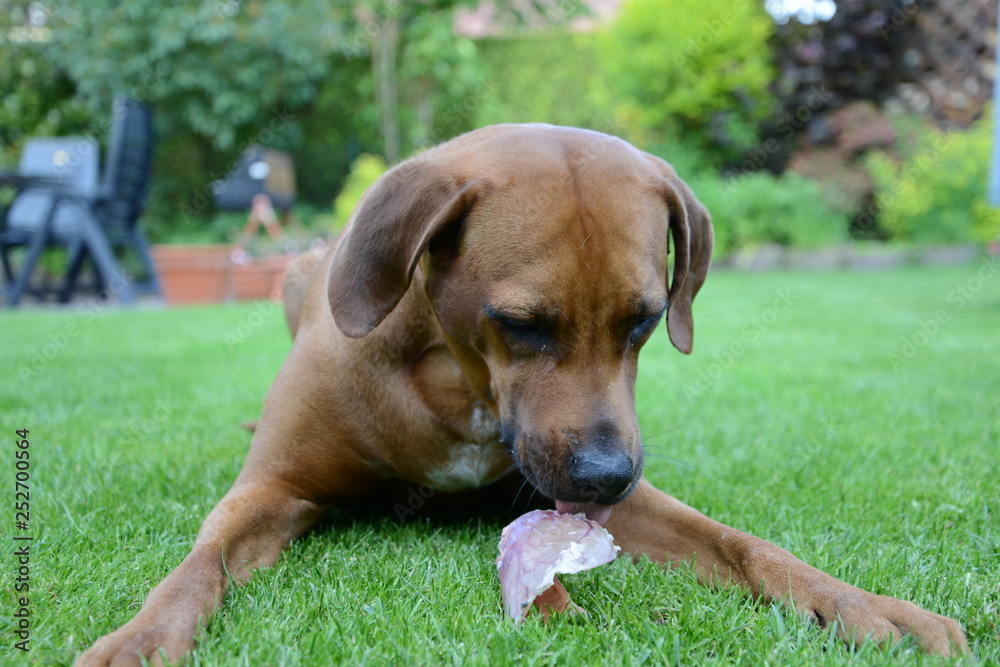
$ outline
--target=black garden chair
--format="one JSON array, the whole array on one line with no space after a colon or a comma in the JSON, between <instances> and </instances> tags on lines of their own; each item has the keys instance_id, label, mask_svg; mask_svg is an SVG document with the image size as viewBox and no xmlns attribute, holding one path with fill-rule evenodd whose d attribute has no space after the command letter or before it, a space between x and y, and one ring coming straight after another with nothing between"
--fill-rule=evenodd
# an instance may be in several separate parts
<instances>
[{"instance_id":1,"label":"black garden chair","mask_svg":"<svg viewBox=\"0 0 1000 667\"><path fill-rule=\"evenodd\" d=\"M144 234L137 223L143 211L150 182L153 144L151 111L143 104L120 96L114 103L107 157L100 182L96 183L97 142L89 138L57 138L33 139L26 142L18 174L0 174L0 182L15 186L18 191L0 226L0 256L7 285L7 304L17 305L25 293L43 296L53 289L32 286L31 281L43 249L53 246L65 248L68 254L67 269L61 284L56 289L60 301L67 302L79 287L78 278L84 261L89 259L94 268L95 287L100 294L114 294L124 303L132 302L137 289L159 294L159 286ZM123 272L115 255L116 248L133 250L145 279L136 283ZM25 247L27 254L16 273L11 258L13 249Z\"/></svg>"}]
</instances>

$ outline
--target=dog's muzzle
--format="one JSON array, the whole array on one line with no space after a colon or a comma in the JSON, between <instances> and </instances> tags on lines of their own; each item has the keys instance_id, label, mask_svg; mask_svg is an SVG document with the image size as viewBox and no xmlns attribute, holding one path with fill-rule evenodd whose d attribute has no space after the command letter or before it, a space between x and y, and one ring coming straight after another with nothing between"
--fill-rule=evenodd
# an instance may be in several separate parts
<instances>
[{"instance_id":1,"label":"dog's muzzle","mask_svg":"<svg viewBox=\"0 0 1000 667\"><path fill-rule=\"evenodd\" d=\"M641 476L642 456L640 450L637 462L629 449L618 445L618 439L611 437L594 438L589 442L580 442L581 438L571 436L558 447L541 438L519 437L513 429L501 429L501 441L511 452L521 471L540 493L554 500L559 511L566 513L582 512L594 520L606 519L610 512L610 507L622 501L634 490Z\"/></svg>"}]
</instances>

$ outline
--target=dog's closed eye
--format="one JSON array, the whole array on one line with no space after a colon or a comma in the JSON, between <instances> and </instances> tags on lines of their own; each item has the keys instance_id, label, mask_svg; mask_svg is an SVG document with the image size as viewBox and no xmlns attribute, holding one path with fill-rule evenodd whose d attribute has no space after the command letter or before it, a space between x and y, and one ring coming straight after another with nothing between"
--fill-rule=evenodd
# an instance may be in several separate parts
<instances>
[{"instance_id":1,"label":"dog's closed eye","mask_svg":"<svg viewBox=\"0 0 1000 667\"><path fill-rule=\"evenodd\" d=\"M628 343L632 346L640 345L646 341L655 329L667 308L665 306L656 310L648 309L644 309L632 317L629 321Z\"/></svg>"},{"instance_id":2,"label":"dog's closed eye","mask_svg":"<svg viewBox=\"0 0 1000 667\"><path fill-rule=\"evenodd\" d=\"M545 312L501 309L486 305L484 309L486 315L494 324L507 344L515 352L530 353L553 349L556 343L554 332L556 327L555 317ZM626 320L624 330L627 334L627 342L630 347L641 345L647 340L660 321L666 309L664 307L654 310L645 309Z\"/></svg>"},{"instance_id":3,"label":"dog's closed eye","mask_svg":"<svg viewBox=\"0 0 1000 667\"><path fill-rule=\"evenodd\" d=\"M652 315L639 316L630 333L630 343L634 345L645 341L651 334L658 324L662 316L662 311Z\"/></svg>"},{"instance_id":4,"label":"dog's closed eye","mask_svg":"<svg viewBox=\"0 0 1000 667\"><path fill-rule=\"evenodd\" d=\"M553 333L555 324L553 319L544 314L524 311L510 311L496 309L488 305L485 309L486 315L495 325L508 344L518 351L531 352L548 349L553 344Z\"/></svg>"}]
</instances>

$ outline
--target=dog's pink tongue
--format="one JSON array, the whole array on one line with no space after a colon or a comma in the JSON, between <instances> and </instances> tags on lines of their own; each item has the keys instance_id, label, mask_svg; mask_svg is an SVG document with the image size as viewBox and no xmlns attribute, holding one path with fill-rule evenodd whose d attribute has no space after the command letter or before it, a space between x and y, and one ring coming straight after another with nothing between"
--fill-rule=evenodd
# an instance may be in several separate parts
<instances>
[{"instance_id":1,"label":"dog's pink tongue","mask_svg":"<svg viewBox=\"0 0 1000 667\"><path fill-rule=\"evenodd\" d=\"M589 519L594 521L602 526L606 525L611 513L612 507L593 503L573 503L557 500L555 503L556 511L562 514L577 514L582 513Z\"/></svg>"}]
</instances>

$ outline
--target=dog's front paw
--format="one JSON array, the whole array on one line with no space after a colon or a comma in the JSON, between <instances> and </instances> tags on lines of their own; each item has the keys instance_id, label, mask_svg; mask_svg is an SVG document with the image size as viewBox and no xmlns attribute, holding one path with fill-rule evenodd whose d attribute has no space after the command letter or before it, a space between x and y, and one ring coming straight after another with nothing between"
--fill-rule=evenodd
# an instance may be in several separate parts
<instances>
[{"instance_id":1,"label":"dog's front paw","mask_svg":"<svg viewBox=\"0 0 1000 667\"><path fill-rule=\"evenodd\" d=\"M805 610L807 617L823 627L835 621L838 625L837 635L850 644L857 645L870 638L875 641L896 643L908 634L912 635L923 650L945 656L964 655L970 652L962 627L953 619L929 612L912 603L851 588L852 589L831 596Z\"/></svg>"},{"instance_id":2,"label":"dog's front paw","mask_svg":"<svg viewBox=\"0 0 1000 667\"><path fill-rule=\"evenodd\" d=\"M137 623L137 618L116 631L101 638L75 661L74 667L141 666L145 658L150 666L163 666L165 657L170 663L177 662L194 647L194 638L184 633L178 633L165 626L148 626L142 623Z\"/></svg>"}]
</instances>

